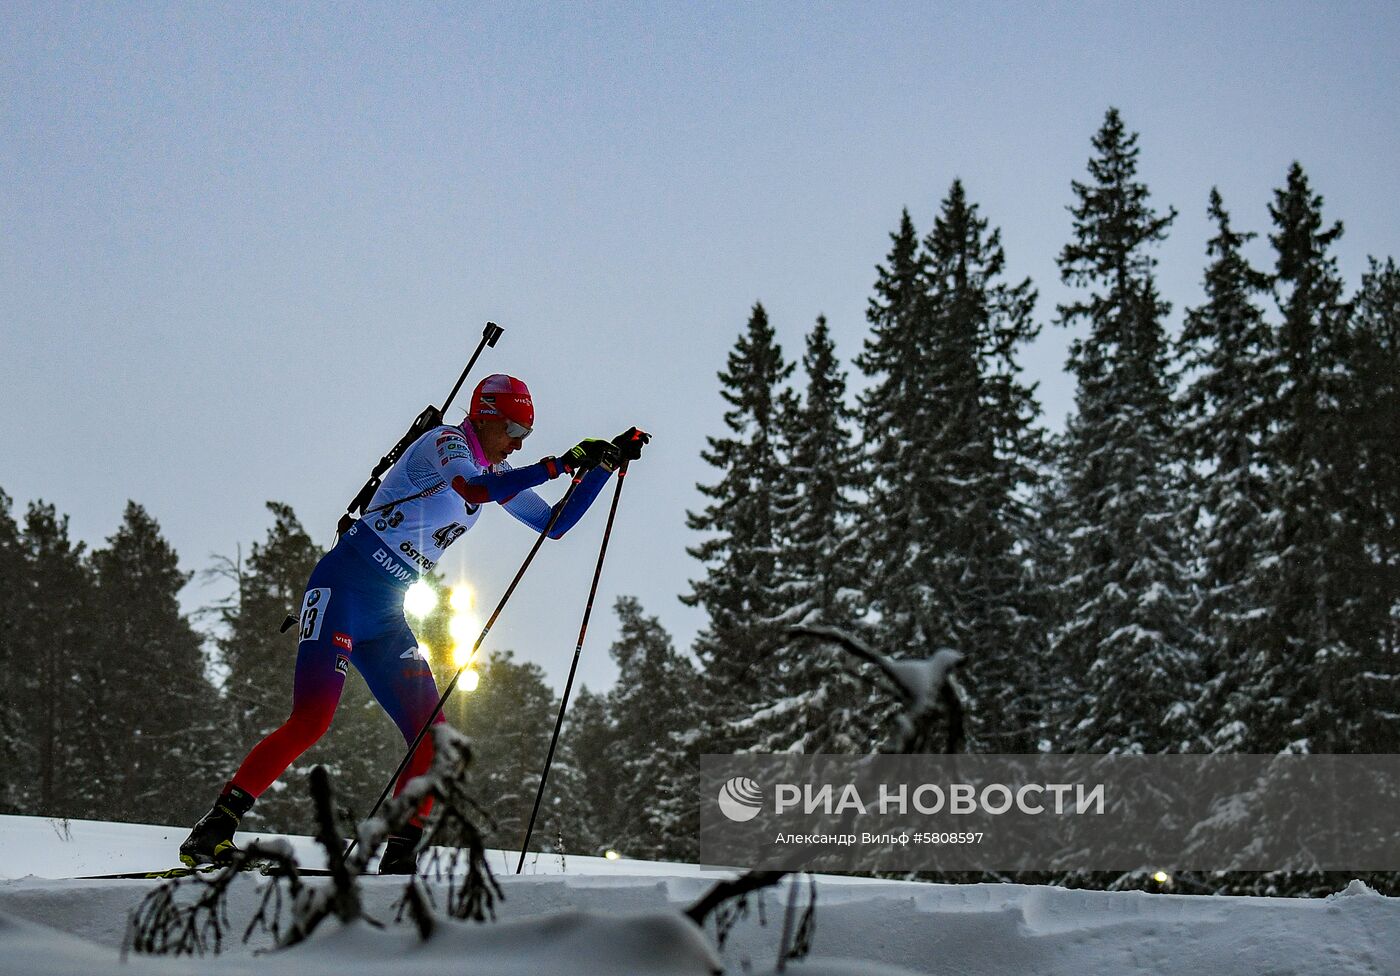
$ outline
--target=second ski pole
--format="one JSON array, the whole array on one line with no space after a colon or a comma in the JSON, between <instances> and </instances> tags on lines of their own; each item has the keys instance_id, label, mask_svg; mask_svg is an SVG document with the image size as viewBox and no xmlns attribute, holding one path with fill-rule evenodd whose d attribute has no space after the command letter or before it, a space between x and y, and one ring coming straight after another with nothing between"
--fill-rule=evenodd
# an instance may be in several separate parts
<instances>
[{"instance_id":1,"label":"second ski pole","mask_svg":"<svg viewBox=\"0 0 1400 976\"><path fill-rule=\"evenodd\" d=\"M571 665L536 796L519 857L516 874L521 872L544 793L580 658L608 544L618 505L622 488L628 469L628 464L625 460L619 469L617 482L612 501Z\"/></svg>"}]
</instances>

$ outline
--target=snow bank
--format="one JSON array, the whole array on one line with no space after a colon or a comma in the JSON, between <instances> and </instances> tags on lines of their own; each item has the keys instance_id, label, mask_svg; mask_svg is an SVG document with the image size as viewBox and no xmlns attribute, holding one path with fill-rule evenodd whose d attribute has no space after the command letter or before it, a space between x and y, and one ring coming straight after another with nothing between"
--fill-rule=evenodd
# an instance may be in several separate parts
<instances>
[{"instance_id":1,"label":"snow bank","mask_svg":"<svg viewBox=\"0 0 1400 976\"><path fill-rule=\"evenodd\" d=\"M190 828L0 815L0 880L23 878L76 878L88 875L156 870L179 866L177 849ZM699 866L557 855L531 855L525 860L524 874L583 874L603 876L702 876ZM311 837L239 832L235 840L242 847L254 840L286 840L304 867L325 868L324 856L320 847ZM492 870L501 874L514 873L518 852L493 851L488 854Z\"/></svg>"},{"instance_id":2,"label":"snow bank","mask_svg":"<svg viewBox=\"0 0 1400 976\"><path fill-rule=\"evenodd\" d=\"M118 956L128 912L154 884L146 881L82 881L65 878L52 866L81 864L84 872L133 866L102 864L86 838L121 839L135 849L169 850L165 828L72 824L66 841L46 820L0 817L0 864L25 863L27 877L0 881L0 975L263 974L419 976L426 972L471 972L476 976L711 973L721 964L730 972L773 972L785 894L770 890L762 900L767 926L758 925L759 907L737 925L722 953L678 913L716 879L693 866L541 856L528 876L500 875L506 897L498 924L480 926L443 920L433 940L421 944L411 928L327 927L303 947L264 956L236 942L219 958L171 960L131 957L124 966ZM911 973L956 973L968 976L1190 973L1195 976L1255 973L1375 976L1400 971L1400 899L1384 898L1358 882L1328 899L1258 899L1097 892L1010 885L949 886L828 878L819 881L813 958L787 967L794 976L906 976ZM375 877L363 879L366 912L389 921L402 881ZM263 878L243 876L233 886L229 915L238 930L252 913Z\"/></svg>"}]
</instances>

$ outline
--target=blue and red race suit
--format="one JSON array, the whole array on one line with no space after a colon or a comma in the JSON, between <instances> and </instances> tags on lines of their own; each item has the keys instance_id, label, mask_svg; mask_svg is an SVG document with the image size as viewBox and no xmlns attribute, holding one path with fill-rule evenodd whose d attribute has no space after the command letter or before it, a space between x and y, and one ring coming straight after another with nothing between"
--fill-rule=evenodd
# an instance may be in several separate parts
<instances>
[{"instance_id":1,"label":"blue and red race suit","mask_svg":"<svg viewBox=\"0 0 1400 976\"><path fill-rule=\"evenodd\" d=\"M365 513L318 563L307 584L299 620L299 639L290 718L251 749L230 782L257 798L328 729L341 695L348 667L353 665L409 743L427 720L440 696L429 665L404 617L403 600L407 587L423 573L432 570L448 547L474 525L484 505L495 502L538 533L546 529L555 510L532 490L561 472L554 458L514 470L506 462L490 465L468 421L460 427L440 426L422 434L390 469ZM551 538L561 538L587 510L609 477L608 471L595 467L584 476L550 530ZM425 737L396 785L395 794L432 763L432 736Z\"/></svg>"}]
</instances>

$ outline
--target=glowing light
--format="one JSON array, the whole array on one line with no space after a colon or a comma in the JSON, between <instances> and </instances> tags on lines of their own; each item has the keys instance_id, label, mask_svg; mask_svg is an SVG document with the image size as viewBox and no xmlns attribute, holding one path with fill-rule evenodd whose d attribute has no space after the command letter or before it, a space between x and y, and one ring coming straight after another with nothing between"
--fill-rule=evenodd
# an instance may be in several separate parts
<instances>
[{"instance_id":1,"label":"glowing light","mask_svg":"<svg viewBox=\"0 0 1400 976\"><path fill-rule=\"evenodd\" d=\"M476 690L479 685L480 679L479 672L473 669L463 671L459 684L465 692L470 692Z\"/></svg>"},{"instance_id":2,"label":"glowing light","mask_svg":"<svg viewBox=\"0 0 1400 976\"><path fill-rule=\"evenodd\" d=\"M1171 879L1167 873L1159 870L1153 874L1153 880L1159 884L1167 884Z\"/></svg>"},{"instance_id":3,"label":"glowing light","mask_svg":"<svg viewBox=\"0 0 1400 976\"><path fill-rule=\"evenodd\" d=\"M453 649L453 663L459 668L468 666L474 663L476 656L473 652L473 648L471 643L456 643Z\"/></svg>"},{"instance_id":4,"label":"glowing light","mask_svg":"<svg viewBox=\"0 0 1400 976\"><path fill-rule=\"evenodd\" d=\"M613 861L619 860L621 856L616 850L610 849L604 853L604 857L608 860Z\"/></svg>"},{"instance_id":5,"label":"glowing light","mask_svg":"<svg viewBox=\"0 0 1400 976\"><path fill-rule=\"evenodd\" d=\"M464 645L469 649L473 646L480 633L480 624L474 614L468 613L455 613L449 621L448 629L453 641L458 645Z\"/></svg>"},{"instance_id":6,"label":"glowing light","mask_svg":"<svg viewBox=\"0 0 1400 976\"><path fill-rule=\"evenodd\" d=\"M466 584L459 584L450 590L448 600L449 606L453 611L462 612L474 609L476 602L476 596L474 590Z\"/></svg>"},{"instance_id":7,"label":"glowing light","mask_svg":"<svg viewBox=\"0 0 1400 976\"><path fill-rule=\"evenodd\" d=\"M404 602L404 608L407 613L415 617L424 617L431 613L436 607L438 602L438 594L431 586L422 580L418 580L411 585L405 593Z\"/></svg>"}]
</instances>

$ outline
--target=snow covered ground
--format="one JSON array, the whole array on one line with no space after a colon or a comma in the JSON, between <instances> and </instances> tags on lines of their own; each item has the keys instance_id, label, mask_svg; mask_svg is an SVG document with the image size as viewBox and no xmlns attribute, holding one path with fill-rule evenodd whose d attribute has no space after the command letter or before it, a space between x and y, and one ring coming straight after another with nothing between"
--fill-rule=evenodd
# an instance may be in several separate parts
<instances>
[{"instance_id":1,"label":"snow covered ground","mask_svg":"<svg viewBox=\"0 0 1400 976\"><path fill-rule=\"evenodd\" d=\"M203 974L421 976L428 973L469 973L478 976L746 973L773 973L786 893L771 890L764 901L765 926L754 913L738 923L722 953L679 912L722 875L687 865L540 856L518 877L505 854L492 856L506 895L495 924L475 925L444 920L431 940L422 944L411 926L326 925L304 946L269 954L265 937L246 947L235 938L220 957L157 959L119 955L128 913L157 881L78 880L84 874L165 867L183 829L0 816L0 976ZM1358 884L1325 900L1253 899L1092 892L1008 885L942 886L821 877L812 957L786 969L797 976L922 973L992 976L1002 974L1160 974L1400 974L1400 899L1384 898ZM375 877L362 881L368 915L389 922L402 881ZM267 879L249 875L236 880L230 907L231 924L240 934ZM292 840L304 865L320 864L314 844L304 838Z\"/></svg>"}]
</instances>

